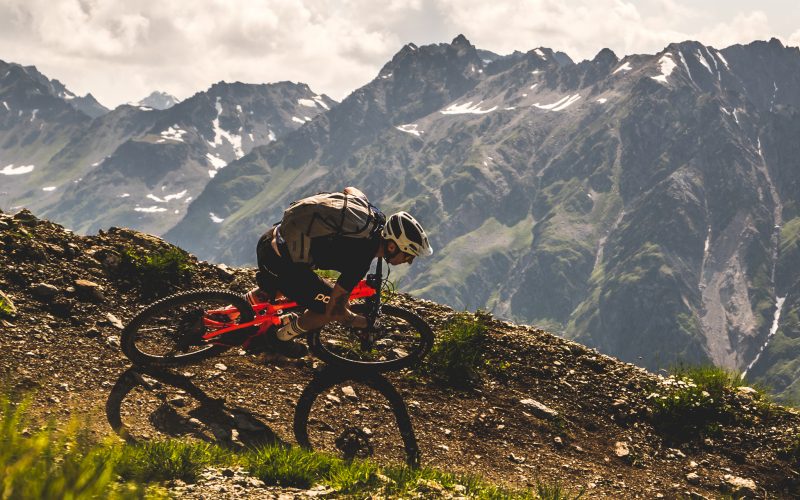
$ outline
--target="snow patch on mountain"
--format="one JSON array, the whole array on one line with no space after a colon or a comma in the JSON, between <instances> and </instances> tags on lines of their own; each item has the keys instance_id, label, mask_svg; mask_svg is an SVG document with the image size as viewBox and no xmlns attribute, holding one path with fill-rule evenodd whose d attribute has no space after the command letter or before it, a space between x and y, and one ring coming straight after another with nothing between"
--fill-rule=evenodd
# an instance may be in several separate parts
<instances>
[{"instance_id":1,"label":"snow patch on mountain","mask_svg":"<svg viewBox=\"0 0 800 500\"><path fill-rule=\"evenodd\" d=\"M678 54L683 65L690 79L694 82L694 80L685 59L682 51L681 50Z\"/></svg>"},{"instance_id":2,"label":"snow patch on mountain","mask_svg":"<svg viewBox=\"0 0 800 500\"><path fill-rule=\"evenodd\" d=\"M463 104L453 104L444 110L440 110L440 113L447 115L466 114L487 114L497 109L497 105L489 109L481 109L480 106L484 101L481 101L474 105L471 100Z\"/></svg>"},{"instance_id":3,"label":"snow patch on mountain","mask_svg":"<svg viewBox=\"0 0 800 500\"><path fill-rule=\"evenodd\" d=\"M716 51L715 54L720 60L729 71L730 69L729 64L723 55L720 51Z\"/></svg>"},{"instance_id":4,"label":"snow patch on mountain","mask_svg":"<svg viewBox=\"0 0 800 500\"><path fill-rule=\"evenodd\" d=\"M211 154L212 153L208 153L207 152L206 157L215 169L219 169L223 168L227 166L227 162L224 160L218 157Z\"/></svg>"},{"instance_id":5,"label":"snow patch on mountain","mask_svg":"<svg viewBox=\"0 0 800 500\"><path fill-rule=\"evenodd\" d=\"M394 127L398 130L420 137L424 131L418 129L418 124L405 124Z\"/></svg>"},{"instance_id":6,"label":"snow patch on mountain","mask_svg":"<svg viewBox=\"0 0 800 500\"><path fill-rule=\"evenodd\" d=\"M666 54L659 59L661 75L650 77L653 79L660 82L665 83L667 82L667 78L672 72L677 65L672 58L672 54Z\"/></svg>"},{"instance_id":7,"label":"snow patch on mountain","mask_svg":"<svg viewBox=\"0 0 800 500\"><path fill-rule=\"evenodd\" d=\"M532 105L540 109L554 111L561 111L565 109L571 105L579 99L580 99L580 95L578 94L566 96L555 103L543 105L538 102Z\"/></svg>"},{"instance_id":8,"label":"snow patch on mountain","mask_svg":"<svg viewBox=\"0 0 800 500\"><path fill-rule=\"evenodd\" d=\"M318 95L313 97L313 98L317 103L320 106L326 110L330 109L323 99L322 96Z\"/></svg>"},{"instance_id":9,"label":"snow patch on mountain","mask_svg":"<svg viewBox=\"0 0 800 500\"><path fill-rule=\"evenodd\" d=\"M17 167L14 167L14 164L9 164L0 170L0 174L5 175L19 175L26 174L31 172L35 169L35 165L21 165Z\"/></svg>"},{"instance_id":10,"label":"snow patch on mountain","mask_svg":"<svg viewBox=\"0 0 800 500\"><path fill-rule=\"evenodd\" d=\"M629 61L628 63L627 61L622 65L620 66L611 74L615 74L621 71L630 71L632 68Z\"/></svg>"},{"instance_id":11,"label":"snow patch on mountain","mask_svg":"<svg viewBox=\"0 0 800 500\"><path fill-rule=\"evenodd\" d=\"M225 218L221 218L217 216L212 212L211 213L210 211L209 216L212 221L213 222L218 224L223 222Z\"/></svg>"},{"instance_id":12,"label":"snow patch on mountain","mask_svg":"<svg viewBox=\"0 0 800 500\"><path fill-rule=\"evenodd\" d=\"M698 61L713 75L713 71L710 65L709 65L705 56L699 49L697 49L695 54Z\"/></svg>"},{"instance_id":13,"label":"snow patch on mountain","mask_svg":"<svg viewBox=\"0 0 800 500\"><path fill-rule=\"evenodd\" d=\"M146 213L154 213L163 212L167 211L167 209L162 207L155 206L145 207L138 207L138 206L134 208L134 211Z\"/></svg>"},{"instance_id":14,"label":"snow patch on mountain","mask_svg":"<svg viewBox=\"0 0 800 500\"><path fill-rule=\"evenodd\" d=\"M765 342L753 360L748 365L742 374L743 378L751 368L757 363L772 337L776 334L779 327L782 308L786 298L785 296L783 297L777 297L775 307L772 326Z\"/></svg>"},{"instance_id":15,"label":"snow patch on mountain","mask_svg":"<svg viewBox=\"0 0 800 500\"><path fill-rule=\"evenodd\" d=\"M208 142L210 146L215 148L223 144L223 139L226 139L233 149L236 159L241 158L244 154L242 147L242 140L241 136L229 132L221 128L219 118L223 110L219 97L217 97L215 107L216 105L217 115L212 122L212 126L215 134L213 142L209 141Z\"/></svg>"},{"instance_id":16,"label":"snow patch on mountain","mask_svg":"<svg viewBox=\"0 0 800 500\"><path fill-rule=\"evenodd\" d=\"M187 194L187 190L184 190L178 193L168 195L162 198L152 194L148 194L146 197L154 201L161 203L166 203L174 199L181 199ZM164 189L162 186L162 190Z\"/></svg>"},{"instance_id":17,"label":"snow patch on mountain","mask_svg":"<svg viewBox=\"0 0 800 500\"><path fill-rule=\"evenodd\" d=\"M183 142L183 136L187 134L187 131L181 129L179 125L175 124L166 130L161 132L160 136L164 139L175 140L173 141ZM164 142L164 140L160 140L157 142Z\"/></svg>"}]
</instances>

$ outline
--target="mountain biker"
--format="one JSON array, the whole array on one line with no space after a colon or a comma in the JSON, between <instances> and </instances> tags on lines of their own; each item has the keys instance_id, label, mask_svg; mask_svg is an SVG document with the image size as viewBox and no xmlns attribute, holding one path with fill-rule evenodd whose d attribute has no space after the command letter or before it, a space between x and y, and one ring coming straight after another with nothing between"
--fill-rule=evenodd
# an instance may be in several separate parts
<instances>
[{"instance_id":1,"label":"mountain biker","mask_svg":"<svg viewBox=\"0 0 800 500\"><path fill-rule=\"evenodd\" d=\"M278 292L306 307L305 313L267 332L260 344L248 346L248 352L255 353L267 349L291 358L299 358L306 354L308 348L292 339L310 330L320 328L332 321L358 328L367 327L366 318L351 311L348 305L350 292L368 271L373 258L384 258L390 265L410 264L417 256L431 256L433 252L423 227L407 212L398 212L389 217L380 231L375 231L368 237L352 237L337 235L312 238L309 252L311 263L294 262L289 249L290 242L284 241L280 223L266 231L260 238L257 245L258 270L256 280L258 287L247 293L247 298L252 304L273 300ZM334 285L314 273L314 268L339 271L340 275ZM342 193L348 197L356 197L368 205L367 197L356 187L346 187Z\"/></svg>"}]
</instances>

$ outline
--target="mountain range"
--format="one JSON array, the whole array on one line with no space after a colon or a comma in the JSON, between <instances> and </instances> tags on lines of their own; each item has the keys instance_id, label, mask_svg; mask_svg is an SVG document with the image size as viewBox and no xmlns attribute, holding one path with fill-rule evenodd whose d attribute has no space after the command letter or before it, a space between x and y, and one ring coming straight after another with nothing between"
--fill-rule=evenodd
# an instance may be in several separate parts
<instances>
[{"instance_id":1,"label":"mountain range","mask_svg":"<svg viewBox=\"0 0 800 500\"><path fill-rule=\"evenodd\" d=\"M124 105L95 116L86 114L73 96L56 81L50 81L33 68L7 63L8 71L0 80L0 148L6 207L25 206L54 218L78 232L92 232L110 225L139 227L153 233L162 233L177 223L185 212L188 203L202 191L210 179L229 163L247 154L252 148L276 140L335 104L332 99L314 93L307 85L284 82L257 85L221 82L177 104L165 93L154 93L136 105Z\"/></svg>"},{"instance_id":2,"label":"mountain range","mask_svg":"<svg viewBox=\"0 0 800 500\"><path fill-rule=\"evenodd\" d=\"M0 154L3 208L23 205L80 233L120 224L159 234L205 259L237 265L255 263L254 242L294 198L355 184L388 213L402 208L417 216L432 236L435 257L392 272L402 289L459 308L488 310L499 316L540 325L620 358L655 370L676 363L712 363L743 371L787 400L800 398L800 268L797 263L800 227L797 140L800 129L800 51L775 39L717 49L692 41L671 44L658 53L619 56L604 48L592 59L575 63L566 54L543 47L502 56L476 48L462 35L448 44L406 45L369 81L338 104L300 84L245 85L220 83L164 111L125 106L92 117L56 82L15 64L0 63L0 68Z\"/></svg>"}]
</instances>

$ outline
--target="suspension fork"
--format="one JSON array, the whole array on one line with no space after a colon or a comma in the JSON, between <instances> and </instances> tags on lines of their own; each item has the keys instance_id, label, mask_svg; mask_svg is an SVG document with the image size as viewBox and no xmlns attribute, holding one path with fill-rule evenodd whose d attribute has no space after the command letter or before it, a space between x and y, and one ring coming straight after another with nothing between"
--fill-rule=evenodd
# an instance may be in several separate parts
<instances>
[{"instance_id":1,"label":"suspension fork","mask_svg":"<svg viewBox=\"0 0 800 500\"><path fill-rule=\"evenodd\" d=\"M366 315L367 323L367 328L361 331L362 343L372 344L376 332L375 325L380 314L383 273L382 265L383 263L383 258L378 258L374 274L369 274L366 279L367 284L377 292L365 300L368 307Z\"/></svg>"}]
</instances>

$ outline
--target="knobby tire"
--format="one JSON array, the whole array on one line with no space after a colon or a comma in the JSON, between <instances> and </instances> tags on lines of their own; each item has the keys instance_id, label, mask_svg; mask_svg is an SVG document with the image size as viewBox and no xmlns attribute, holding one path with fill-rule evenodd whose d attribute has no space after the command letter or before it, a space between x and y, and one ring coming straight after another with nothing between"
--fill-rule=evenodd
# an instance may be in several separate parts
<instances>
[{"instance_id":1,"label":"knobby tire","mask_svg":"<svg viewBox=\"0 0 800 500\"><path fill-rule=\"evenodd\" d=\"M228 346L212 345L198 345L194 351L180 353L173 351L168 355L153 354L142 349L137 343L152 330L164 334L164 343L173 342L176 348L180 333L176 331L178 317L172 318L171 313L191 308L195 304L198 310L202 311L208 308L209 302L220 309L229 304L237 308L240 314L237 323L250 322L254 317L254 311L244 297L229 291L213 289L199 289L173 294L154 303L137 313L124 329L122 334L121 345L123 352L134 364L142 366L169 367L191 364L215 356L228 349Z\"/></svg>"},{"instance_id":2,"label":"knobby tire","mask_svg":"<svg viewBox=\"0 0 800 500\"><path fill-rule=\"evenodd\" d=\"M401 355L394 353L395 357L390 359L380 357L360 356L357 348L353 348L350 352L345 351L340 345L331 344L328 340L332 338L343 339L355 339L356 329L349 329L338 324L334 323L327 325L321 329L310 332L308 339L309 347L313 354L328 364L359 373L367 373L388 372L416 366L429 353L434 341L434 335L430 326L421 318L414 313L402 308L386 304L382 306L380 318L381 328L390 328L394 325L398 325L415 337L414 345L408 352ZM354 312L364 314L369 307L365 304L356 304L349 305Z\"/></svg>"}]
</instances>

